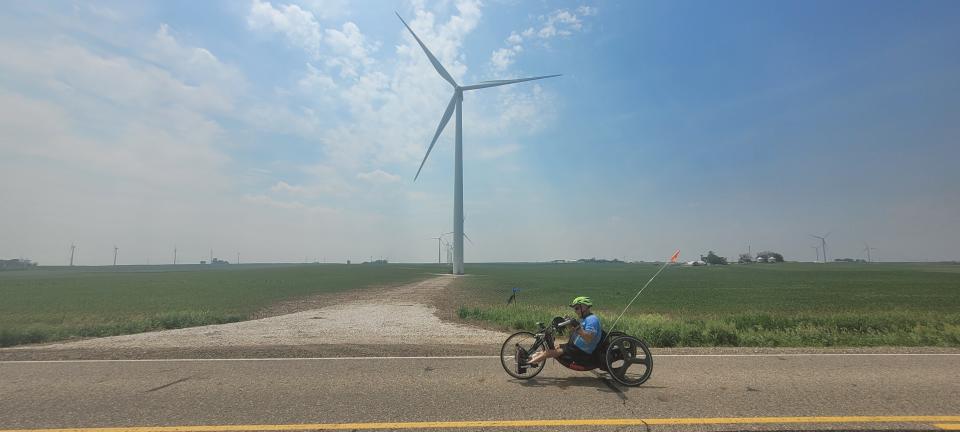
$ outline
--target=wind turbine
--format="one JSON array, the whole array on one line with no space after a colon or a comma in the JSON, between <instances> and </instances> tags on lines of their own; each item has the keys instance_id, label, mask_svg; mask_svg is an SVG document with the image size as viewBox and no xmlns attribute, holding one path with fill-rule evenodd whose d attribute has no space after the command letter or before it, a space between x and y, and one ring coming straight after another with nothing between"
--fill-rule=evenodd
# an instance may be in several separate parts
<instances>
[{"instance_id":1,"label":"wind turbine","mask_svg":"<svg viewBox=\"0 0 960 432\"><path fill-rule=\"evenodd\" d=\"M821 236L812 235L812 233L810 236L821 240L821 247L823 258L823 262L826 263L827 261L827 256L825 239L829 236L830 232L828 232L828 233L821 237Z\"/></svg>"},{"instance_id":2,"label":"wind turbine","mask_svg":"<svg viewBox=\"0 0 960 432\"><path fill-rule=\"evenodd\" d=\"M865 248L864 249L867 255L867 263L872 262L871 257L870 251L873 250L878 250L875 248L870 247L867 243L864 243Z\"/></svg>"},{"instance_id":3,"label":"wind turbine","mask_svg":"<svg viewBox=\"0 0 960 432\"><path fill-rule=\"evenodd\" d=\"M816 253L816 261L820 261L820 246L810 246L815 249Z\"/></svg>"},{"instance_id":4,"label":"wind turbine","mask_svg":"<svg viewBox=\"0 0 960 432\"><path fill-rule=\"evenodd\" d=\"M438 241L438 264L441 264L441 244L442 236L435 238L430 238Z\"/></svg>"},{"instance_id":5,"label":"wind turbine","mask_svg":"<svg viewBox=\"0 0 960 432\"><path fill-rule=\"evenodd\" d=\"M467 235L464 231L463 236L472 246L473 244L472 239L470 239L468 235ZM441 236L445 236L453 234L456 234L453 232L449 232L441 234Z\"/></svg>"},{"instance_id":6,"label":"wind turbine","mask_svg":"<svg viewBox=\"0 0 960 432\"><path fill-rule=\"evenodd\" d=\"M113 266L116 267L117 263L118 248L115 244L114 247L114 255Z\"/></svg>"},{"instance_id":7,"label":"wind turbine","mask_svg":"<svg viewBox=\"0 0 960 432\"><path fill-rule=\"evenodd\" d=\"M462 110L463 92L468 91L560 76L556 75L541 76L509 80L500 80L484 81L473 85L460 86L407 24L397 12L398 17L420 46L439 75L453 87L454 92L414 179L415 182L439 136L449 121L452 114L456 110L455 136L455 170L454 193L454 254L453 273L459 275L464 274L463 253L463 198L462 141Z\"/></svg>"},{"instance_id":8,"label":"wind turbine","mask_svg":"<svg viewBox=\"0 0 960 432\"><path fill-rule=\"evenodd\" d=\"M447 264L452 266L453 264L453 245L448 242L444 241L447 251L446 256L447 254Z\"/></svg>"}]
</instances>

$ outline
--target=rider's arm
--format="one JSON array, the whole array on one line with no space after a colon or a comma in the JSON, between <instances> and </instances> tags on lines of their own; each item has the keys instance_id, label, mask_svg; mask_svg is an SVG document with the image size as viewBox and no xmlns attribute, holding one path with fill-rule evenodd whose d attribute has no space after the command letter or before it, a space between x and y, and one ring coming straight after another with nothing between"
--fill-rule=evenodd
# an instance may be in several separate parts
<instances>
[{"instance_id":1,"label":"rider's arm","mask_svg":"<svg viewBox=\"0 0 960 432\"><path fill-rule=\"evenodd\" d=\"M590 343L595 335L595 332L590 331L586 330L582 327L580 327L573 331L582 338L583 338L585 342Z\"/></svg>"},{"instance_id":2,"label":"rider's arm","mask_svg":"<svg viewBox=\"0 0 960 432\"><path fill-rule=\"evenodd\" d=\"M599 323L595 317L591 316L584 320L583 324L575 330L575 333L581 337L586 343L591 343L594 336L596 336L599 331Z\"/></svg>"}]
</instances>

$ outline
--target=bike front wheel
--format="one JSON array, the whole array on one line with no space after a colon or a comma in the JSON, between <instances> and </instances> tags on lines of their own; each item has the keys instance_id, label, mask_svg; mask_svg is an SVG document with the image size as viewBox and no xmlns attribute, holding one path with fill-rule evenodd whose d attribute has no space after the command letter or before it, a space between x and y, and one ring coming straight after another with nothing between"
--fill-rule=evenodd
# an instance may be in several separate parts
<instances>
[{"instance_id":1,"label":"bike front wheel","mask_svg":"<svg viewBox=\"0 0 960 432\"><path fill-rule=\"evenodd\" d=\"M505 371L511 376L518 379L531 379L542 371L546 363L546 359L535 366L529 366L525 364L535 353L542 352L545 348L544 346L533 333L522 331L514 334L508 337L502 346L500 354L501 363Z\"/></svg>"}]
</instances>

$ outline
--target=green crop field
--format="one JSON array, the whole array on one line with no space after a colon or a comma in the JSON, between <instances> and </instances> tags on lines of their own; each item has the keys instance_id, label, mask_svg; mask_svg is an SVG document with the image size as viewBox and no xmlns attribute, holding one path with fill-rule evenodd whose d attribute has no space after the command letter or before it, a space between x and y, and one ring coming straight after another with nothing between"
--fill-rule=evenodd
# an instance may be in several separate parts
<instances>
[{"instance_id":1,"label":"green crop field","mask_svg":"<svg viewBox=\"0 0 960 432\"><path fill-rule=\"evenodd\" d=\"M960 264L831 264L779 263L698 267L672 266L666 269L635 302L616 328L643 338L655 346L960 346ZM591 296L596 304L595 312L608 327L647 280L660 268L655 264L494 264L469 266L470 276L457 280L456 288L462 299L458 314L463 319L484 321L509 329L534 329L536 321L547 322L556 315L573 315L571 310L561 307L577 295ZM520 288L516 304L506 305L512 287Z\"/></svg>"},{"instance_id":2,"label":"green crop field","mask_svg":"<svg viewBox=\"0 0 960 432\"><path fill-rule=\"evenodd\" d=\"M782 263L697 267L669 266L640 297L617 327L661 347L680 346L960 346L960 265L932 264L822 264ZM26 271L0 272L0 346L95 336L102 336L239 321L276 302L302 296L419 280L443 269L437 265L306 265L176 266L45 268ZM469 275L455 281L453 304L460 304L458 316L507 329L534 329L535 322L573 313L562 306L576 295L590 295L605 326L609 326L633 295L658 268L656 264L470 264ZM521 288L516 304L505 305L513 287Z\"/></svg>"},{"instance_id":3,"label":"green crop field","mask_svg":"<svg viewBox=\"0 0 960 432\"><path fill-rule=\"evenodd\" d=\"M246 320L257 311L276 302L301 296L388 284L398 284L427 278L441 267L425 265L306 265L244 265L218 266L180 265L176 266L68 267L0 272L0 346L51 341L79 337L105 336Z\"/></svg>"}]
</instances>

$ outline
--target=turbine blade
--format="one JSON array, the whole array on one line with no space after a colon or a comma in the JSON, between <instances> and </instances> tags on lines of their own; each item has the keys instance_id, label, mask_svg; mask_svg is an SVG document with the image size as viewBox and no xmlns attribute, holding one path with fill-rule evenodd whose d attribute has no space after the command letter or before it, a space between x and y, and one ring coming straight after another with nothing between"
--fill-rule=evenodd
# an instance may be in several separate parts
<instances>
[{"instance_id":1,"label":"turbine blade","mask_svg":"<svg viewBox=\"0 0 960 432\"><path fill-rule=\"evenodd\" d=\"M398 17L407 29L408 29L427 56L430 61L433 65L438 73L455 88L459 87L455 81L438 60L425 45L401 17L398 12L395 12Z\"/></svg>"},{"instance_id":2,"label":"turbine blade","mask_svg":"<svg viewBox=\"0 0 960 432\"><path fill-rule=\"evenodd\" d=\"M429 155L443 130L449 121L455 108L458 95L459 93L455 92L443 116L427 151L415 176L414 181L417 179Z\"/></svg>"},{"instance_id":3,"label":"turbine blade","mask_svg":"<svg viewBox=\"0 0 960 432\"><path fill-rule=\"evenodd\" d=\"M462 87L462 90L472 90L492 87L505 85L529 81L549 78L561 76L560 74L554 74L556 75L551 75L534 77L510 80L502 80L488 81L477 84Z\"/></svg>"},{"instance_id":4,"label":"turbine blade","mask_svg":"<svg viewBox=\"0 0 960 432\"><path fill-rule=\"evenodd\" d=\"M468 237L466 233L464 232L463 236L469 241L471 245L473 244L472 240Z\"/></svg>"}]
</instances>

